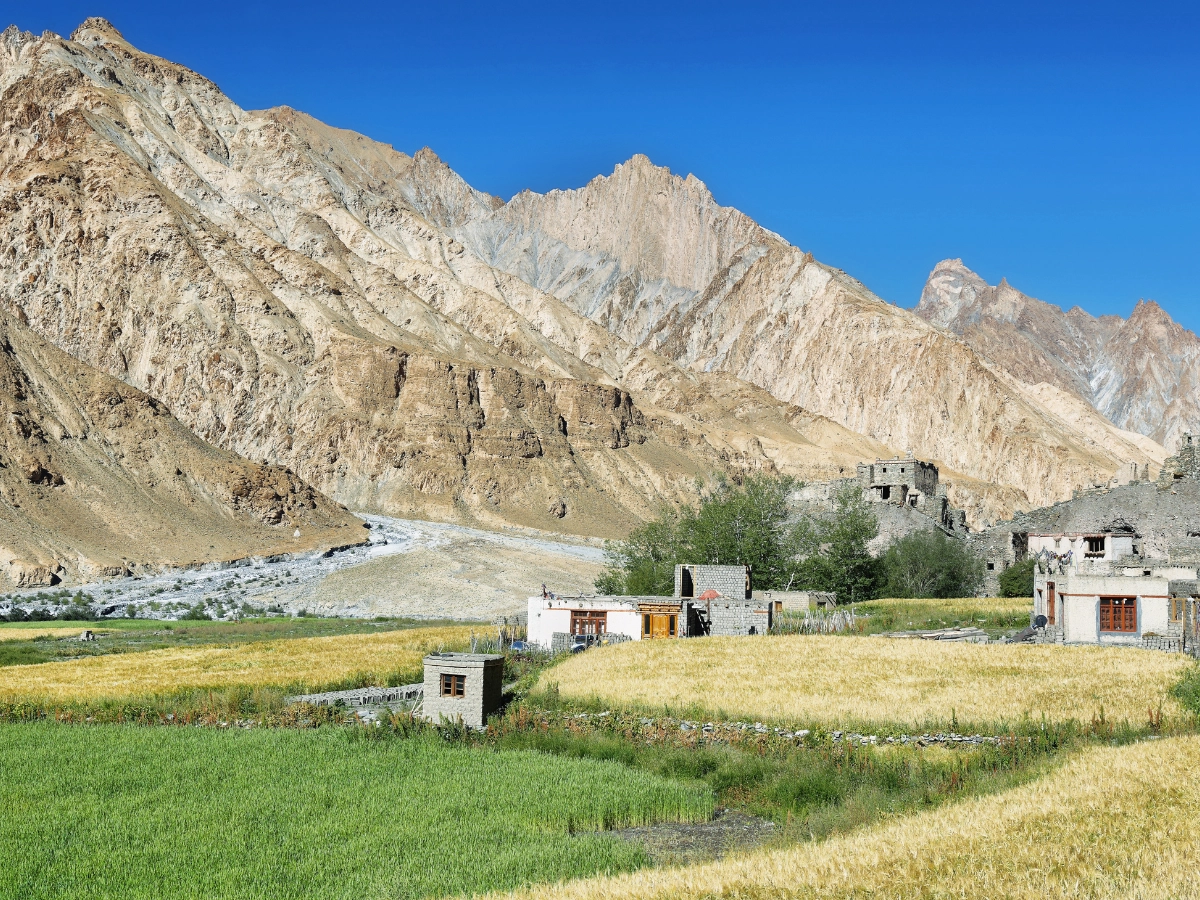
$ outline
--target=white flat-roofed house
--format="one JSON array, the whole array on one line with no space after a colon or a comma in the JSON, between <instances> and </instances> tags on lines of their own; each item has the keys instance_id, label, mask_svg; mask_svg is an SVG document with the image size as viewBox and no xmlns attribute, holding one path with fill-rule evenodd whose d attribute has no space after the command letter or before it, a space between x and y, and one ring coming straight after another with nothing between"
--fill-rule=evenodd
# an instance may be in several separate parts
<instances>
[{"instance_id":1,"label":"white flat-roofed house","mask_svg":"<svg viewBox=\"0 0 1200 900\"><path fill-rule=\"evenodd\" d=\"M1038 641L1078 644L1128 645L1182 652L1188 600L1194 591L1196 568L1171 564L1169 560L1149 559L1135 553L1136 535L1125 533L1098 533L1090 534L1029 534L1029 551L1036 559L1031 624L1039 629Z\"/></svg>"},{"instance_id":2,"label":"white flat-roofed house","mask_svg":"<svg viewBox=\"0 0 1200 900\"><path fill-rule=\"evenodd\" d=\"M666 597L609 596L562 596L547 592L544 596L530 597L528 603L528 641L545 649L562 651L577 643L589 645L646 639L683 637L687 632L679 601Z\"/></svg>"}]
</instances>

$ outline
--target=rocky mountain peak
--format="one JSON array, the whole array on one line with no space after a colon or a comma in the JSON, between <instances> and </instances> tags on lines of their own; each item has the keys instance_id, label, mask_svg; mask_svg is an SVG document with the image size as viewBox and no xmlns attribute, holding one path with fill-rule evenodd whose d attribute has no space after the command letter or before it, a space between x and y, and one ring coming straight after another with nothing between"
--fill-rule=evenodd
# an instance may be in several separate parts
<instances>
[{"instance_id":1,"label":"rocky mountain peak","mask_svg":"<svg viewBox=\"0 0 1200 900\"><path fill-rule=\"evenodd\" d=\"M98 41L118 41L122 43L126 43L122 34L110 21L102 17L89 17L82 22L72 33L69 39L75 42L85 44Z\"/></svg>"}]
</instances>

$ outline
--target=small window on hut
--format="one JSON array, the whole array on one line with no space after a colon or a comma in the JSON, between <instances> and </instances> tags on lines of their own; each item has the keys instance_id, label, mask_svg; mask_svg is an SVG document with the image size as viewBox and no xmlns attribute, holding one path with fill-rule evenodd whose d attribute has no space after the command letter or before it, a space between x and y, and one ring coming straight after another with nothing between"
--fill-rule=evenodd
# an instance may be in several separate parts
<instances>
[{"instance_id":1,"label":"small window on hut","mask_svg":"<svg viewBox=\"0 0 1200 900\"><path fill-rule=\"evenodd\" d=\"M1137 609L1136 598L1100 598L1100 630L1104 632L1127 633L1137 633Z\"/></svg>"},{"instance_id":2,"label":"small window on hut","mask_svg":"<svg viewBox=\"0 0 1200 900\"><path fill-rule=\"evenodd\" d=\"M1085 557L1100 557L1104 555L1105 549L1105 539L1102 535L1098 537L1085 537L1086 546Z\"/></svg>"},{"instance_id":3,"label":"small window on hut","mask_svg":"<svg viewBox=\"0 0 1200 900\"><path fill-rule=\"evenodd\" d=\"M457 674L443 673L441 676L441 696L460 697L465 697L465 675Z\"/></svg>"}]
</instances>

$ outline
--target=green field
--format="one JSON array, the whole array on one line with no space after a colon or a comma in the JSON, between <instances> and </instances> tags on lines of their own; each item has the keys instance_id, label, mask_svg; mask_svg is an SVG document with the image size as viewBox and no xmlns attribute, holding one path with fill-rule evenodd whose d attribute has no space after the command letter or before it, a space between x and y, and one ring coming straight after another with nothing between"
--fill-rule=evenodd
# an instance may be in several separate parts
<instances>
[{"instance_id":1,"label":"green field","mask_svg":"<svg viewBox=\"0 0 1200 900\"><path fill-rule=\"evenodd\" d=\"M476 892L641 867L649 862L643 849L597 830L658 821L699 821L709 817L714 802L710 790L604 762L517 751L492 752L449 745L432 733L405 740L368 740L362 731L261 729L249 731L108 726L0 725L0 805L0 898L321 898L428 897Z\"/></svg>"}]
</instances>

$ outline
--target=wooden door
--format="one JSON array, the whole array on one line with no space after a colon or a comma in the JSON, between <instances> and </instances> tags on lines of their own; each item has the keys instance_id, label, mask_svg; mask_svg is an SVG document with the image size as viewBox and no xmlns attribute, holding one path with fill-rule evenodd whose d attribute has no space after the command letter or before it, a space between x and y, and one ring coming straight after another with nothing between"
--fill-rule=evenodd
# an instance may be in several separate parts
<instances>
[{"instance_id":1,"label":"wooden door","mask_svg":"<svg viewBox=\"0 0 1200 900\"><path fill-rule=\"evenodd\" d=\"M671 617L666 614L652 614L650 635L652 639L665 638L670 637L670 624L669 620Z\"/></svg>"},{"instance_id":2,"label":"wooden door","mask_svg":"<svg viewBox=\"0 0 1200 900\"><path fill-rule=\"evenodd\" d=\"M1054 582L1048 582L1047 587L1047 618L1049 626L1056 624L1056 594Z\"/></svg>"}]
</instances>

